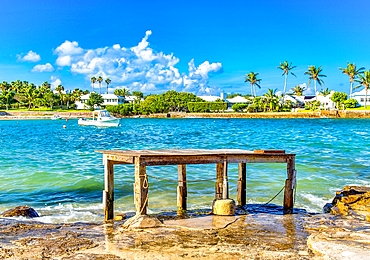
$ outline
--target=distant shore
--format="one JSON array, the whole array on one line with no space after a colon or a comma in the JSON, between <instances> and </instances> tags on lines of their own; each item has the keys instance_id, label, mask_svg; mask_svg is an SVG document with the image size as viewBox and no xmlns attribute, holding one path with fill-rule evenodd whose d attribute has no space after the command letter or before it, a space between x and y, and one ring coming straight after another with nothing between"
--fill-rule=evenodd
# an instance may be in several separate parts
<instances>
[{"instance_id":1,"label":"distant shore","mask_svg":"<svg viewBox=\"0 0 370 260\"><path fill-rule=\"evenodd\" d=\"M220 113L191 113L175 112L160 114L156 114L132 116L127 117L152 118L370 118L370 110L330 110L332 111L325 110L320 111L310 111L288 112L269 112L247 113L226 112ZM11 120L34 119L51 119L52 116L59 115L62 119L77 118L88 118L92 116L92 113L87 111L60 112L48 111L15 111L11 110L7 111L0 111L0 120Z\"/></svg>"}]
</instances>

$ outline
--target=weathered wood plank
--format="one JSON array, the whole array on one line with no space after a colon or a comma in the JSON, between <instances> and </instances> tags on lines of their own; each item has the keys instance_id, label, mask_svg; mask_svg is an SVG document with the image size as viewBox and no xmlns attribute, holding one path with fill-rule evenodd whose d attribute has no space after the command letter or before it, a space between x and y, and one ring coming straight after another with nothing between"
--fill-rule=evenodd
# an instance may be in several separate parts
<instances>
[{"instance_id":1,"label":"weathered wood plank","mask_svg":"<svg viewBox=\"0 0 370 260\"><path fill-rule=\"evenodd\" d=\"M164 165L169 165L190 164L210 164L219 163L223 162L223 157L219 155L212 155L208 156L202 155L201 156L195 155L186 155L180 156L176 155L174 156L170 155L166 155L166 156L159 157L145 156L141 156L141 165L147 166Z\"/></svg>"},{"instance_id":2,"label":"weathered wood plank","mask_svg":"<svg viewBox=\"0 0 370 260\"><path fill-rule=\"evenodd\" d=\"M223 189L223 172L224 164L222 163L217 163L216 166L216 175L215 192L215 199L222 199Z\"/></svg>"},{"instance_id":3,"label":"weathered wood plank","mask_svg":"<svg viewBox=\"0 0 370 260\"><path fill-rule=\"evenodd\" d=\"M292 157L287 159L287 178L285 182L284 199L283 206L285 214L286 213L292 213L293 208L294 204L294 191L296 183L295 170L295 159L296 158Z\"/></svg>"},{"instance_id":4,"label":"weathered wood plank","mask_svg":"<svg viewBox=\"0 0 370 260\"><path fill-rule=\"evenodd\" d=\"M109 157L105 155L103 156L104 168L104 184L103 199L104 217L105 221L110 220L114 218L114 164L107 158Z\"/></svg>"},{"instance_id":5,"label":"weathered wood plank","mask_svg":"<svg viewBox=\"0 0 370 260\"><path fill-rule=\"evenodd\" d=\"M246 175L246 163L239 163L238 166L238 175L237 194L237 200L238 206L242 206L246 205L246 182L247 184Z\"/></svg>"},{"instance_id":6,"label":"weathered wood plank","mask_svg":"<svg viewBox=\"0 0 370 260\"><path fill-rule=\"evenodd\" d=\"M272 154L274 153L285 154L285 150L256 150L252 151L256 154L256 153L259 154Z\"/></svg>"},{"instance_id":7,"label":"weathered wood plank","mask_svg":"<svg viewBox=\"0 0 370 260\"><path fill-rule=\"evenodd\" d=\"M177 202L178 210L180 211L187 210L187 193L186 174L186 165L178 165L178 178L177 197Z\"/></svg>"},{"instance_id":8,"label":"weathered wood plank","mask_svg":"<svg viewBox=\"0 0 370 260\"><path fill-rule=\"evenodd\" d=\"M222 195L222 199L228 199L229 197L229 191L228 174L228 164L226 159L225 158L223 165L223 186Z\"/></svg>"},{"instance_id":9,"label":"weathered wood plank","mask_svg":"<svg viewBox=\"0 0 370 260\"><path fill-rule=\"evenodd\" d=\"M140 161L140 157L136 157L135 160L135 175L134 194L136 211L136 215L147 215L148 196L148 192L149 186L148 177L146 173L146 167L141 165Z\"/></svg>"}]
</instances>

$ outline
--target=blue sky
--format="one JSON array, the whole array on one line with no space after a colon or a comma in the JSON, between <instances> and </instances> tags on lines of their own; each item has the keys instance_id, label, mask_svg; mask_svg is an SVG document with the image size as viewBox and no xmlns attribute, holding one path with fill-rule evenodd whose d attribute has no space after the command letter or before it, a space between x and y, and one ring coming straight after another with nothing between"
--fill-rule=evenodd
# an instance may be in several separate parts
<instances>
[{"instance_id":1,"label":"blue sky","mask_svg":"<svg viewBox=\"0 0 370 260\"><path fill-rule=\"evenodd\" d=\"M322 66L325 85L321 87L349 93L349 79L337 68L345 67L348 61L370 70L370 31L369 20L370 0L313 0L309 1L297 0L278 1L274 0L184 1L136 1L56 0L13 0L3 1L0 11L0 81L26 80L38 85L47 80L55 86L61 84L67 89L91 89L90 77L111 78L111 88L123 87L148 93L160 93L172 89L200 94L237 93L249 94L251 88L244 81L244 75L250 71L258 72L262 82L257 94L262 95L269 88L283 90L284 79L277 66L286 59L298 68L293 70L297 77L289 76L288 81L288 90L298 84L307 83L308 79L304 73L309 65Z\"/></svg>"}]
</instances>

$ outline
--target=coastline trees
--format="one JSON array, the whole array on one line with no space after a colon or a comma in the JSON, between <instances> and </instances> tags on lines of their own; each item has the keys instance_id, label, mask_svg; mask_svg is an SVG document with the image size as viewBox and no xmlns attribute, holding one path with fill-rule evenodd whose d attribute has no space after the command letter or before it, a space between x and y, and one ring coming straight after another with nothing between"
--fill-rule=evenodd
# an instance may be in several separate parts
<instances>
[{"instance_id":1,"label":"coastline trees","mask_svg":"<svg viewBox=\"0 0 370 260\"><path fill-rule=\"evenodd\" d=\"M90 80L92 84L92 92L94 92L94 84L96 83L96 79L93 75L93 78L92 76Z\"/></svg>"},{"instance_id":2,"label":"coastline trees","mask_svg":"<svg viewBox=\"0 0 370 260\"><path fill-rule=\"evenodd\" d=\"M370 70L367 70L360 74L358 74L358 79L355 79L355 81L360 83L359 85L354 88L358 88L362 86L365 88L365 100L364 107L366 110L367 99L367 95L370 84Z\"/></svg>"},{"instance_id":3,"label":"coastline trees","mask_svg":"<svg viewBox=\"0 0 370 260\"><path fill-rule=\"evenodd\" d=\"M287 61L285 61L281 63L280 64L277 68L281 69L283 71L284 81L283 98L283 104L284 102L284 98L286 93L287 81L288 75L290 74L296 77L296 75L292 72L290 71L295 68L296 68L296 66L292 66L292 63L288 64L290 63Z\"/></svg>"},{"instance_id":4,"label":"coastline trees","mask_svg":"<svg viewBox=\"0 0 370 260\"><path fill-rule=\"evenodd\" d=\"M353 84L354 81L357 76L365 70L365 68L363 67L357 69L356 64L348 62L347 63L347 67L345 68L340 68L338 69L342 71L342 73L348 75L350 82L350 93L349 97L350 99L352 98Z\"/></svg>"},{"instance_id":5,"label":"coastline trees","mask_svg":"<svg viewBox=\"0 0 370 260\"><path fill-rule=\"evenodd\" d=\"M321 66L317 68L313 65L310 65L308 69L304 74L304 75L308 75L309 77L308 85L310 85L310 84L313 79L314 83L314 87L316 100L317 100L317 90L316 81L321 87L324 82L321 78L322 77L326 77L326 75L320 73L323 71Z\"/></svg>"},{"instance_id":6,"label":"coastline trees","mask_svg":"<svg viewBox=\"0 0 370 260\"><path fill-rule=\"evenodd\" d=\"M105 78L106 88L107 86L106 94L108 94L108 87L111 82L111 81L108 77L106 80Z\"/></svg>"},{"instance_id":7,"label":"coastline trees","mask_svg":"<svg viewBox=\"0 0 370 260\"><path fill-rule=\"evenodd\" d=\"M99 84L99 94L101 94L101 84L103 80L103 79L100 75L97 79L97 81Z\"/></svg>"},{"instance_id":8,"label":"coastline trees","mask_svg":"<svg viewBox=\"0 0 370 260\"><path fill-rule=\"evenodd\" d=\"M255 98L256 96L256 90L255 86L258 86L256 87L261 88L259 84L260 84L261 80L262 79L258 79L257 77L259 73L255 73L251 71L249 74L246 74L244 82L249 82L251 85L251 93Z\"/></svg>"}]
</instances>

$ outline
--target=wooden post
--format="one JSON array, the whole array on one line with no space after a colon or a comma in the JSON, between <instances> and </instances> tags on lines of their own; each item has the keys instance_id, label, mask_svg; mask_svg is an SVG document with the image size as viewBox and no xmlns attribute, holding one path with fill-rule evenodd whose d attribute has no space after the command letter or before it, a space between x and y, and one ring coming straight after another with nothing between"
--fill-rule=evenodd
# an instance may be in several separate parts
<instances>
[{"instance_id":1,"label":"wooden post","mask_svg":"<svg viewBox=\"0 0 370 260\"><path fill-rule=\"evenodd\" d=\"M283 208L284 206L284 212L287 213L291 213L293 212L294 200L293 196L296 183L295 158L294 156L290 158L287 158L287 178L285 182L284 201Z\"/></svg>"},{"instance_id":2,"label":"wooden post","mask_svg":"<svg viewBox=\"0 0 370 260\"><path fill-rule=\"evenodd\" d=\"M178 165L178 178L177 197L177 201L178 211L182 211L187 209L187 194L186 175L186 165Z\"/></svg>"},{"instance_id":3,"label":"wooden post","mask_svg":"<svg viewBox=\"0 0 370 260\"><path fill-rule=\"evenodd\" d=\"M246 167L246 163L239 163L238 166L238 175L237 194L237 198L238 206L242 206L246 205Z\"/></svg>"},{"instance_id":4,"label":"wooden post","mask_svg":"<svg viewBox=\"0 0 370 260\"><path fill-rule=\"evenodd\" d=\"M224 164L222 163L217 163L216 168L216 176L215 193L215 199L222 199L223 189L223 172Z\"/></svg>"},{"instance_id":5,"label":"wooden post","mask_svg":"<svg viewBox=\"0 0 370 260\"><path fill-rule=\"evenodd\" d=\"M135 178L134 191L134 195L136 211L136 215L147 215L148 197L148 191L149 187L148 178L146 172L146 166L144 166L140 165L140 157L135 157Z\"/></svg>"},{"instance_id":6,"label":"wooden post","mask_svg":"<svg viewBox=\"0 0 370 260\"><path fill-rule=\"evenodd\" d=\"M224 159L223 172L223 186L222 195L222 199L228 199L229 197L228 179L227 170L229 169L227 169L228 164L226 159Z\"/></svg>"},{"instance_id":7,"label":"wooden post","mask_svg":"<svg viewBox=\"0 0 370 260\"><path fill-rule=\"evenodd\" d=\"M112 161L108 160L107 155L103 155L104 173L104 184L103 199L104 219L105 221L114 219L114 165Z\"/></svg>"}]
</instances>

